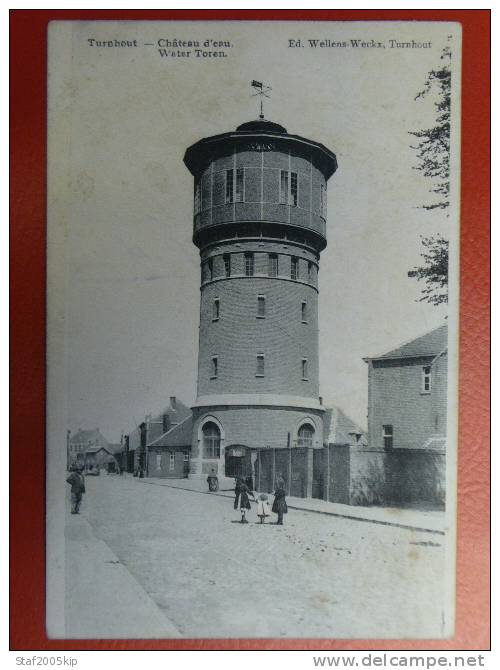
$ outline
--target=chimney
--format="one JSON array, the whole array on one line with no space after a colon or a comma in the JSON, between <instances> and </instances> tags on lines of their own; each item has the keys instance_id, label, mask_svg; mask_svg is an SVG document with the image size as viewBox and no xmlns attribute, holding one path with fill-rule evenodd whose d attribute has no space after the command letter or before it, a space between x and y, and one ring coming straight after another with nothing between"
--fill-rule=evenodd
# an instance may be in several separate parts
<instances>
[{"instance_id":1,"label":"chimney","mask_svg":"<svg viewBox=\"0 0 500 670\"><path fill-rule=\"evenodd\" d=\"M175 396L171 396L170 399L170 405L171 407L175 412L176 408L176 398Z\"/></svg>"}]
</instances>

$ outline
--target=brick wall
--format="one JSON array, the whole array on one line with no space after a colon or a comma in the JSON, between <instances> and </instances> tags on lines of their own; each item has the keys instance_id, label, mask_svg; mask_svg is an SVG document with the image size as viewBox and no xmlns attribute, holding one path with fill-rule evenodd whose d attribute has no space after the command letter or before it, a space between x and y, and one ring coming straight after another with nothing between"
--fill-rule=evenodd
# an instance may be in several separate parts
<instances>
[{"instance_id":1,"label":"brick wall","mask_svg":"<svg viewBox=\"0 0 500 670\"><path fill-rule=\"evenodd\" d=\"M391 452L366 448L362 449L347 445L331 445L322 450L323 479L328 483L328 489L323 488L323 497L333 502L345 504L368 506L372 505L393 506L416 506L422 508L440 509L444 507L445 499L446 467L445 455L427 450L397 449Z\"/></svg>"},{"instance_id":2,"label":"brick wall","mask_svg":"<svg viewBox=\"0 0 500 670\"><path fill-rule=\"evenodd\" d=\"M384 450L383 425L393 425L393 447L405 449L421 448L431 436L446 435L446 407L447 355L437 358L432 367L432 387L430 393L423 393L422 388L422 367L431 364L434 357L425 357L414 359L386 360L369 362L369 401L368 422L369 444L372 449Z\"/></svg>"},{"instance_id":3,"label":"brick wall","mask_svg":"<svg viewBox=\"0 0 500 670\"><path fill-rule=\"evenodd\" d=\"M184 459L184 454L185 450L177 449L165 449L156 448L148 450L148 465L147 469L148 477L169 478L182 478L186 475L185 468L188 463ZM171 466L171 455L173 456L172 467Z\"/></svg>"},{"instance_id":4,"label":"brick wall","mask_svg":"<svg viewBox=\"0 0 500 670\"><path fill-rule=\"evenodd\" d=\"M318 304L316 288L306 284L264 277L242 277L227 279L205 285L201 292L199 357L198 374L198 396L234 393L269 393L318 398L319 390L318 355ZM256 377L256 354L264 354L264 377ZM265 296L265 318L257 318L257 296ZM212 360L213 356L218 356L218 369L217 378L213 379ZM302 359L307 359L307 380L302 379ZM214 321L214 302L219 299L219 319ZM302 322L302 302L306 303L307 323Z\"/></svg>"}]
</instances>

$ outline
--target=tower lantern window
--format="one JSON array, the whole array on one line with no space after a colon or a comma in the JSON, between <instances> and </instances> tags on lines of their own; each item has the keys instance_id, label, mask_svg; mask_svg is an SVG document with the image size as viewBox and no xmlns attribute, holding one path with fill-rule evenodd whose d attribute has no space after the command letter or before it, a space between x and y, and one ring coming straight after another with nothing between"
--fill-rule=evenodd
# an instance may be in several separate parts
<instances>
[{"instance_id":1,"label":"tower lantern window","mask_svg":"<svg viewBox=\"0 0 500 670\"><path fill-rule=\"evenodd\" d=\"M278 258L277 254L269 254L268 263L268 273L270 277L277 277L278 275Z\"/></svg>"},{"instance_id":2,"label":"tower lantern window","mask_svg":"<svg viewBox=\"0 0 500 670\"><path fill-rule=\"evenodd\" d=\"M244 202L244 169L239 167L236 171L235 195L235 202Z\"/></svg>"},{"instance_id":3,"label":"tower lantern window","mask_svg":"<svg viewBox=\"0 0 500 670\"><path fill-rule=\"evenodd\" d=\"M236 170L232 169L226 170L226 177L225 200L226 203L240 202L244 202L244 168L237 168Z\"/></svg>"},{"instance_id":4,"label":"tower lantern window","mask_svg":"<svg viewBox=\"0 0 500 670\"><path fill-rule=\"evenodd\" d=\"M232 203L233 201L234 186L233 182L234 178L234 171L231 169L226 170L226 179L225 202L228 203Z\"/></svg>"},{"instance_id":5,"label":"tower lantern window","mask_svg":"<svg viewBox=\"0 0 500 670\"><path fill-rule=\"evenodd\" d=\"M291 172L284 170L280 170L280 204L287 204L293 206L297 206L298 202L298 177L297 172Z\"/></svg>"},{"instance_id":6,"label":"tower lantern window","mask_svg":"<svg viewBox=\"0 0 500 670\"><path fill-rule=\"evenodd\" d=\"M249 253L245 253L245 272L246 276L253 276L254 274L254 254L251 252L247 252Z\"/></svg>"},{"instance_id":7,"label":"tower lantern window","mask_svg":"<svg viewBox=\"0 0 500 670\"><path fill-rule=\"evenodd\" d=\"M202 197L201 178L197 181L195 189L195 194L194 211L195 215L201 212L202 208Z\"/></svg>"},{"instance_id":8,"label":"tower lantern window","mask_svg":"<svg viewBox=\"0 0 500 670\"><path fill-rule=\"evenodd\" d=\"M289 184L288 175L288 171L281 170L280 175L280 204L287 204L288 200L288 182Z\"/></svg>"},{"instance_id":9,"label":"tower lantern window","mask_svg":"<svg viewBox=\"0 0 500 670\"><path fill-rule=\"evenodd\" d=\"M224 254L223 257L225 274L226 278L231 276L231 258L230 254Z\"/></svg>"},{"instance_id":10,"label":"tower lantern window","mask_svg":"<svg viewBox=\"0 0 500 670\"><path fill-rule=\"evenodd\" d=\"M297 206L298 200L298 189L297 172L290 172L290 193L289 204L293 206Z\"/></svg>"},{"instance_id":11,"label":"tower lantern window","mask_svg":"<svg viewBox=\"0 0 500 670\"><path fill-rule=\"evenodd\" d=\"M291 279L294 280L298 280L299 278L299 259L296 257L292 257L291 262Z\"/></svg>"}]
</instances>

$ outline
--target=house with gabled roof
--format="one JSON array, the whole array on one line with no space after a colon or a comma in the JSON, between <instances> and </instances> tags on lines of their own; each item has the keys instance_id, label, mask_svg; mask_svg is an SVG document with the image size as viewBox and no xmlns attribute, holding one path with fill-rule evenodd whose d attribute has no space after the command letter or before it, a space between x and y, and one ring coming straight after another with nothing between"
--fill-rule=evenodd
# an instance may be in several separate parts
<instances>
[{"instance_id":1,"label":"house with gabled roof","mask_svg":"<svg viewBox=\"0 0 500 670\"><path fill-rule=\"evenodd\" d=\"M372 472L378 474L371 479L379 479L378 490L381 501L398 504L444 505L447 408L448 324L444 324L385 353L364 358L368 366L368 445L374 455L370 461Z\"/></svg>"},{"instance_id":2,"label":"house with gabled roof","mask_svg":"<svg viewBox=\"0 0 500 670\"><path fill-rule=\"evenodd\" d=\"M140 473L144 476L148 467L148 460L147 456L148 446L150 444L178 425L191 415L191 410L181 401L175 396L169 397L169 404L160 412L156 414L149 414L145 416L144 420L124 437L125 449L126 453L127 469L130 472Z\"/></svg>"},{"instance_id":3,"label":"house with gabled roof","mask_svg":"<svg viewBox=\"0 0 500 670\"><path fill-rule=\"evenodd\" d=\"M190 470L190 458L193 422L191 413L184 419L172 426L161 435L147 444L147 464L146 468L148 477L175 478L188 477Z\"/></svg>"}]
</instances>

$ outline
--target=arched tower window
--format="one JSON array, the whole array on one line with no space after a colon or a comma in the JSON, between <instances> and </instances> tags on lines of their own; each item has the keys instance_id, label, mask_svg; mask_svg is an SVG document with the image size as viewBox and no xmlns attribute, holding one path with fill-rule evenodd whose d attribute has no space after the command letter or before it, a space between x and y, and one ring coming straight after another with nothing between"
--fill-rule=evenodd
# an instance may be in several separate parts
<instances>
[{"instance_id":1,"label":"arched tower window","mask_svg":"<svg viewBox=\"0 0 500 670\"><path fill-rule=\"evenodd\" d=\"M297 443L299 447L312 447L315 432L314 427L310 424L307 423L302 425L299 429L298 434L298 441Z\"/></svg>"},{"instance_id":2,"label":"arched tower window","mask_svg":"<svg viewBox=\"0 0 500 670\"><path fill-rule=\"evenodd\" d=\"M220 458L220 444L221 440L220 431L217 425L212 422L208 422L203 425L202 431L203 435L203 458Z\"/></svg>"}]
</instances>

